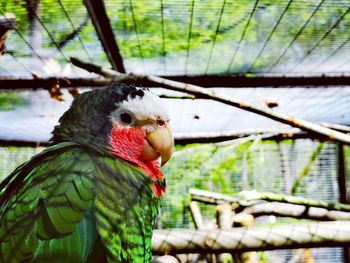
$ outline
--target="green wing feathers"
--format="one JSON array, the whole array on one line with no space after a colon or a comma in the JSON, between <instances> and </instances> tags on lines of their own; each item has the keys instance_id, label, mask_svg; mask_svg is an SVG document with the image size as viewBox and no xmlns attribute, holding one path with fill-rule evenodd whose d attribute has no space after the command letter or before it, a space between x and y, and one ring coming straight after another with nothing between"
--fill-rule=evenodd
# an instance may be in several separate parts
<instances>
[{"instance_id":1,"label":"green wing feathers","mask_svg":"<svg viewBox=\"0 0 350 263\"><path fill-rule=\"evenodd\" d=\"M81 147L67 143L63 143L48 149L17 169L2 185L1 193L0 222L0 262L95 262L105 260L112 262L149 262L151 258L151 239L159 200L152 192L150 179L139 169L118 159L93 154Z\"/></svg>"},{"instance_id":2,"label":"green wing feathers","mask_svg":"<svg viewBox=\"0 0 350 263\"><path fill-rule=\"evenodd\" d=\"M91 160L89 156L78 148L73 150L63 152L57 155L55 151L52 152L54 156L39 156L35 158L44 157L39 161L34 159L26 164L28 166L35 162L36 166L31 168L29 173L26 175L21 174L21 170L16 173L14 180L21 176L22 182L21 187L10 185L6 188L12 188L9 197L1 204L0 233L0 248L1 246L0 258L1 262L18 262L34 258L49 259L51 254L58 254L58 250L63 253L63 247L60 249L49 240L58 239L74 233L79 223L84 219L86 211L92 208L95 194L94 189L93 172ZM22 169L29 169L25 165ZM70 254L76 254L74 251Z\"/></svg>"},{"instance_id":3,"label":"green wing feathers","mask_svg":"<svg viewBox=\"0 0 350 263\"><path fill-rule=\"evenodd\" d=\"M111 262L149 262L151 259L151 238L155 222L155 218L158 212L158 205L159 199L153 194L151 186L151 180L139 170L130 165L117 160L109 159L105 159L104 162L99 162L98 169L98 179L96 185L96 199L95 203L96 209L95 213L97 229L98 233L108 250L108 257ZM115 169L120 172L114 174Z\"/></svg>"}]
</instances>

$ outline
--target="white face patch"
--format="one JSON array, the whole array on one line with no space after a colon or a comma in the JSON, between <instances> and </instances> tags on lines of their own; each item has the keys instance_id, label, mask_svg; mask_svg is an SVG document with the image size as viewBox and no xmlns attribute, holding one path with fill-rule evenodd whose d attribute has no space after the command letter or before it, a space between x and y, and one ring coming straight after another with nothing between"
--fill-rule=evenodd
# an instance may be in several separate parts
<instances>
[{"instance_id":1,"label":"white face patch","mask_svg":"<svg viewBox=\"0 0 350 263\"><path fill-rule=\"evenodd\" d=\"M142 97L137 96L133 98L129 95L127 100L122 101L121 103L117 104L118 108L112 117L112 120L118 120L120 123L120 115L124 113L129 113L133 118L132 123L128 123L131 125L139 123L141 124L146 123L145 128L149 131L153 129L155 123L157 123L157 120L167 121L169 120L169 116L166 110L166 108L162 100L156 95L151 92L152 91L142 89L144 96ZM152 121L153 125L149 122Z\"/></svg>"}]
</instances>

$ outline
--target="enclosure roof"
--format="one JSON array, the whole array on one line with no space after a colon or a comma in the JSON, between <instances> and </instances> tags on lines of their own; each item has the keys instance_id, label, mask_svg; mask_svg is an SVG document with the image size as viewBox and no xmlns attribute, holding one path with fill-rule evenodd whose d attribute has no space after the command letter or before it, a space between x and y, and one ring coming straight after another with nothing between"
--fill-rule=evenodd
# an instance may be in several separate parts
<instances>
[{"instance_id":1,"label":"enclosure roof","mask_svg":"<svg viewBox=\"0 0 350 263\"><path fill-rule=\"evenodd\" d=\"M350 73L350 42L350 0L344 0L273 0L245 0L241 1L225 0L178 0L145 1L104 0L105 5L112 30L122 58L121 62L127 71L158 75L232 75L236 74L309 75L345 75ZM43 76L59 76L84 77L91 75L69 64L69 58L72 56L101 65L109 67L113 66L100 42L90 17L102 24L102 31L108 26L97 9L95 18L89 14L82 0L41 0L41 6L26 6L25 2L9 1L2 0L0 4L0 17L12 12L16 17L17 23L15 30L11 31L6 42L7 55L0 57L0 77L24 77L31 78L33 72ZM85 0L84 3L95 3L99 6L100 1Z\"/></svg>"},{"instance_id":2,"label":"enclosure roof","mask_svg":"<svg viewBox=\"0 0 350 263\"><path fill-rule=\"evenodd\" d=\"M317 123L325 122L346 125L350 124L349 108L350 102L350 0L273 0L200 0L159 1L133 0L72 0L10 1L0 0L0 20L8 19L7 12L16 16L16 27L8 33L6 41L6 53L0 57L0 83L10 80L30 79L43 80L48 77L74 79L97 79L99 76L72 65L70 58L74 57L84 61L115 70L176 78L185 82L195 80L205 86L218 87L221 93L227 94L239 101L252 104L269 111L274 111L301 118ZM278 122L211 101L172 98L168 103L174 131L177 137L236 132L281 127ZM47 141L58 118L69 105L71 98L66 92L65 102L59 103L50 99L47 91L37 91L24 95L28 103L11 111L0 112L0 139ZM0 87L6 89L27 87L18 82L17 86ZM167 93L163 89L157 93Z\"/></svg>"}]
</instances>

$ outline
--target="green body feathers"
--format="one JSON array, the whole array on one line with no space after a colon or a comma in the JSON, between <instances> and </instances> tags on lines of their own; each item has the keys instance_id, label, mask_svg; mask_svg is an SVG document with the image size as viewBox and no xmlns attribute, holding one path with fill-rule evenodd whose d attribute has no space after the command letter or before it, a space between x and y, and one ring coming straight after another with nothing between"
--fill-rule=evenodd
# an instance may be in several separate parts
<instances>
[{"instance_id":1,"label":"green body feathers","mask_svg":"<svg viewBox=\"0 0 350 263\"><path fill-rule=\"evenodd\" d=\"M0 184L0 263L25 262L75 263L86 262L149 262L151 258L151 239L159 204L158 192L154 192L163 180L162 174L157 170L151 170L142 160L150 163L160 157L169 160L172 150L171 143L165 143L163 148L161 141L154 144L161 149L155 149L150 140L155 137L145 138L158 129L167 134L158 138L169 138L168 142L173 142L170 132L165 125L168 118L160 111L161 107L156 103L159 98L148 91L120 84L116 84L109 88L98 89L83 93L76 97L71 106L63 115L54 130L51 141L53 145L18 168ZM123 121L122 116L128 116L131 122ZM163 115L167 119L158 119Z\"/></svg>"},{"instance_id":2,"label":"green body feathers","mask_svg":"<svg viewBox=\"0 0 350 263\"><path fill-rule=\"evenodd\" d=\"M158 209L159 199L152 193L151 179L140 169L112 156L103 155L73 143L59 143L46 150L15 170L1 186L0 229L0 262L8 263L15 262L149 262L151 258L151 237Z\"/></svg>"}]
</instances>

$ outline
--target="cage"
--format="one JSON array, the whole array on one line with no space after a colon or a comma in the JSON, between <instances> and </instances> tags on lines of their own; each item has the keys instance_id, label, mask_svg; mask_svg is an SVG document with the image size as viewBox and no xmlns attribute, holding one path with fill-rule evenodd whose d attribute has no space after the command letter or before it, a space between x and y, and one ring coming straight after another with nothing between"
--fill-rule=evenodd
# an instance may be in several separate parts
<instances>
[{"instance_id":1,"label":"cage","mask_svg":"<svg viewBox=\"0 0 350 263\"><path fill-rule=\"evenodd\" d=\"M179 1L165 0L150 1L136 0L26 0L14 1L0 0L0 178L4 179L17 167L50 146L53 128L78 94L111 86L115 82L144 87L161 97L169 113L176 149L172 158L161 170L166 176L167 188L154 232L153 253L155 262L295 262L349 262L350 212L347 180L350 175L350 120L349 35L350 1L260 0L183 0Z\"/></svg>"}]
</instances>

